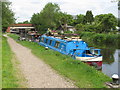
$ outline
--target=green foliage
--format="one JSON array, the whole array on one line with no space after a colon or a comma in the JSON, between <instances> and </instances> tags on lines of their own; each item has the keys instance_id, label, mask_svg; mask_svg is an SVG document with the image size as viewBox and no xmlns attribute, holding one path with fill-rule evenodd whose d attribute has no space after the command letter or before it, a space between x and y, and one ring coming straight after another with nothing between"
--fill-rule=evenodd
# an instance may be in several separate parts
<instances>
[{"instance_id":1,"label":"green foliage","mask_svg":"<svg viewBox=\"0 0 120 90\"><path fill-rule=\"evenodd\" d=\"M19 24L30 24L31 22L30 23L27 19L26 21L20 22L17 23Z\"/></svg>"},{"instance_id":2,"label":"green foliage","mask_svg":"<svg viewBox=\"0 0 120 90\"><path fill-rule=\"evenodd\" d=\"M81 20L79 19L76 20L77 22L80 21L80 23L76 23L75 28L78 30L82 31L86 31L100 33L105 33L112 32L116 30L116 26L117 26L120 26L119 23L120 20L118 19L118 22L117 20L117 18L112 14L103 14L95 16L95 18L93 18L92 12L88 11L87 11L85 16L82 15L82 17L80 14ZM118 23L118 25L117 25L117 21Z\"/></svg>"},{"instance_id":3,"label":"green foliage","mask_svg":"<svg viewBox=\"0 0 120 90\"><path fill-rule=\"evenodd\" d=\"M110 32L111 30L115 30L117 25L117 20L113 14L100 14L102 15L97 15L95 18L95 22L96 26L97 30L96 28L97 31L95 32L101 32L99 33L104 32Z\"/></svg>"},{"instance_id":4,"label":"green foliage","mask_svg":"<svg viewBox=\"0 0 120 90\"><path fill-rule=\"evenodd\" d=\"M15 40L17 41L19 37L17 34L8 34L8 36L9 36Z\"/></svg>"},{"instance_id":5,"label":"green foliage","mask_svg":"<svg viewBox=\"0 0 120 90\"><path fill-rule=\"evenodd\" d=\"M90 25L84 25L84 31L94 32L96 30L96 26L94 25L88 24Z\"/></svg>"},{"instance_id":6,"label":"green foliage","mask_svg":"<svg viewBox=\"0 0 120 90\"><path fill-rule=\"evenodd\" d=\"M75 26L76 30L83 31L84 31L84 25L82 24L78 24Z\"/></svg>"},{"instance_id":7,"label":"green foliage","mask_svg":"<svg viewBox=\"0 0 120 90\"><path fill-rule=\"evenodd\" d=\"M40 14L40 19L41 17L42 26L44 24L46 28L51 28L52 29L56 27L56 23L55 23L57 18L58 17L56 17L59 11L60 10L58 5L56 4L48 3L43 9Z\"/></svg>"},{"instance_id":8,"label":"green foliage","mask_svg":"<svg viewBox=\"0 0 120 90\"><path fill-rule=\"evenodd\" d=\"M120 18L118 18L118 27L120 27Z\"/></svg>"},{"instance_id":9,"label":"green foliage","mask_svg":"<svg viewBox=\"0 0 120 90\"><path fill-rule=\"evenodd\" d=\"M118 10L120 10L120 0L118 3Z\"/></svg>"},{"instance_id":10,"label":"green foliage","mask_svg":"<svg viewBox=\"0 0 120 90\"><path fill-rule=\"evenodd\" d=\"M106 40L106 38L104 34L95 34L92 39L94 41L92 42L99 43L104 43Z\"/></svg>"},{"instance_id":11,"label":"green foliage","mask_svg":"<svg viewBox=\"0 0 120 90\"><path fill-rule=\"evenodd\" d=\"M72 34L74 32L70 31L64 31L64 33L67 33Z\"/></svg>"},{"instance_id":12,"label":"green foliage","mask_svg":"<svg viewBox=\"0 0 120 90\"><path fill-rule=\"evenodd\" d=\"M62 27L63 31L64 30L68 29L66 27L67 24L72 25L73 25L75 21L73 19L72 15L66 13L62 13L60 10L59 6L57 4L49 3L47 4L46 4L42 11L40 13L34 14L33 15L31 19L31 22L34 26L35 24L36 29L41 32L45 33L48 28L53 29L51 30L56 30L57 28Z\"/></svg>"},{"instance_id":13,"label":"green foliage","mask_svg":"<svg viewBox=\"0 0 120 90\"><path fill-rule=\"evenodd\" d=\"M87 22L86 16L84 16L82 24L83 22L84 26Z\"/></svg>"},{"instance_id":14,"label":"green foliage","mask_svg":"<svg viewBox=\"0 0 120 90\"><path fill-rule=\"evenodd\" d=\"M94 18L92 12L93 11L87 11L86 14L86 16L84 16L84 23L92 24L93 20L94 22Z\"/></svg>"},{"instance_id":15,"label":"green foliage","mask_svg":"<svg viewBox=\"0 0 120 90\"><path fill-rule=\"evenodd\" d=\"M14 13L13 12L10 8L11 3L9 2L2 2L2 25L3 29L5 29L11 24L15 23Z\"/></svg>"},{"instance_id":16,"label":"green foliage","mask_svg":"<svg viewBox=\"0 0 120 90\"><path fill-rule=\"evenodd\" d=\"M96 30L96 26L93 24L94 25L90 24L85 24L87 25L82 24L78 24L75 26L76 30L80 31L84 31L95 32Z\"/></svg>"},{"instance_id":17,"label":"green foliage","mask_svg":"<svg viewBox=\"0 0 120 90\"><path fill-rule=\"evenodd\" d=\"M93 16L92 11L87 10L86 15L82 15L82 14L77 15L77 18L74 19L72 15L65 13L61 12L59 6L57 4L49 3L43 8L43 10L39 13L33 14L32 19L31 17L31 22L34 26L35 24L36 29L41 33L45 33L48 28L53 29L51 30L62 29L65 31L67 30L67 25L70 25L75 26L76 29L82 31L87 31L101 33L106 33L116 30L117 22L117 21L116 17L112 14L102 14L95 16L95 19ZM119 27L119 22L118 25Z\"/></svg>"},{"instance_id":18,"label":"green foliage","mask_svg":"<svg viewBox=\"0 0 120 90\"><path fill-rule=\"evenodd\" d=\"M78 14L80 15L77 15L76 23L78 24L82 24L84 19L84 15L82 14Z\"/></svg>"},{"instance_id":19,"label":"green foliage","mask_svg":"<svg viewBox=\"0 0 120 90\"><path fill-rule=\"evenodd\" d=\"M63 30L67 30L67 26L66 28L67 24L71 25L74 24L75 20L74 22L72 15L65 13L60 12L59 15L59 26L61 26Z\"/></svg>"},{"instance_id":20,"label":"green foliage","mask_svg":"<svg viewBox=\"0 0 120 90\"><path fill-rule=\"evenodd\" d=\"M120 41L120 35L114 34L109 34L101 33L101 34L93 32L84 32L78 31L75 33L79 33L81 38L85 41L89 43L89 44L93 43L97 45L103 45L110 46L111 45L112 46L113 45L118 47L119 49L120 47L118 46L120 43L119 39Z\"/></svg>"},{"instance_id":21,"label":"green foliage","mask_svg":"<svg viewBox=\"0 0 120 90\"><path fill-rule=\"evenodd\" d=\"M31 19L31 23L35 25L36 29L41 32L44 33L46 29L51 28L52 29L56 29L57 26L58 28L58 23L57 25L58 21L58 14L60 9L58 5L57 4L49 3L46 5L45 6L41 12L36 14L33 14L32 18Z\"/></svg>"}]
</instances>

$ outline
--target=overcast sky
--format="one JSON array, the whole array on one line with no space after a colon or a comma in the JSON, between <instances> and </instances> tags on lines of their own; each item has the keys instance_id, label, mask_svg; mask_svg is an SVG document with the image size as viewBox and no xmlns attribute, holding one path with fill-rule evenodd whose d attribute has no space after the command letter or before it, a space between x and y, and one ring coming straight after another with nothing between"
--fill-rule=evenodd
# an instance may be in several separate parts
<instances>
[{"instance_id":1,"label":"overcast sky","mask_svg":"<svg viewBox=\"0 0 120 90\"><path fill-rule=\"evenodd\" d=\"M30 20L30 19L33 14L33 13L37 13L41 11L45 5L49 2L57 3L59 6L62 12L67 12L67 13L72 15L83 14L85 15L87 10L92 10L93 15L96 16L94 15L104 14L111 13L115 15L117 18L118 16L118 12L117 7L118 9L117 2L110 2L112 1L116 1L114 0L10 0L8 1L12 2L12 6L11 7L12 9L15 13L15 17L17 18L17 22L21 22L26 20Z\"/></svg>"}]
</instances>

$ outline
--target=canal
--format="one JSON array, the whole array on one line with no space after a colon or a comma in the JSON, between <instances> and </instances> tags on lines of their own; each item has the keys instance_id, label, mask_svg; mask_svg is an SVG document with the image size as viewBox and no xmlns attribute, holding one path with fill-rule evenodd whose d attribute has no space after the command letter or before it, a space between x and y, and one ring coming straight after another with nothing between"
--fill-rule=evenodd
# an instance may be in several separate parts
<instances>
[{"instance_id":1,"label":"canal","mask_svg":"<svg viewBox=\"0 0 120 90\"><path fill-rule=\"evenodd\" d=\"M120 78L120 41L119 43L118 41L119 44L117 45L111 45L110 43L106 45L102 43L97 44L92 42L90 42L86 40L83 41L86 41L88 43L89 47L93 47L101 49L101 53L103 57L102 68L102 72L111 78L113 74L118 74ZM119 82L120 84L120 79Z\"/></svg>"},{"instance_id":2,"label":"canal","mask_svg":"<svg viewBox=\"0 0 120 90\"><path fill-rule=\"evenodd\" d=\"M108 48L106 49L102 49L101 52L103 56L103 61L102 68L102 72L110 77L112 77L113 74L118 74L120 77L120 69L119 71L120 65L120 49L116 49Z\"/></svg>"}]
</instances>

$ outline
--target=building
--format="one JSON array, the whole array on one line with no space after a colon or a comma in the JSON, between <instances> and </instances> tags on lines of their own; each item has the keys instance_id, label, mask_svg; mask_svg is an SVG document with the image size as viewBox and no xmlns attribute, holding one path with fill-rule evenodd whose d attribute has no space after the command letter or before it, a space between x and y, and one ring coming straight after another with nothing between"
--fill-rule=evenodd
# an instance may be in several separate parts
<instances>
[{"instance_id":1,"label":"building","mask_svg":"<svg viewBox=\"0 0 120 90\"><path fill-rule=\"evenodd\" d=\"M14 24L10 25L7 29L6 32L13 33L20 34L20 32L33 31L35 31L35 29L32 24Z\"/></svg>"},{"instance_id":2,"label":"building","mask_svg":"<svg viewBox=\"0 0 120 90\"><path fill-rule=\"evenodd\" d=\"M72 26L67 26L67 30L73 32L73 33L77 30Z\"/></svg>"}]
</instances>

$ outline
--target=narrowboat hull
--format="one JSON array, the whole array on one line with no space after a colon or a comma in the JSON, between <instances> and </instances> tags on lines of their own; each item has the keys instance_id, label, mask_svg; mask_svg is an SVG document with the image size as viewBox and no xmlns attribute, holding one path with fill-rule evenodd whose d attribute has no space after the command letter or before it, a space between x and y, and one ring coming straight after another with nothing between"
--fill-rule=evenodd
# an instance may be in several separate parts
<instances>
[{"instance_id":1,"label":"narrowboat hull","mask_svg":"<svg viewBox=\"0 0 120 90\"><path fill-rule=\"evenodd\" d=\"M79 60L86 63L91 66L94 66L98 68L102 68L102 56L98 57L76 57L76 60Z\"/></svg>"}]
</instances>

